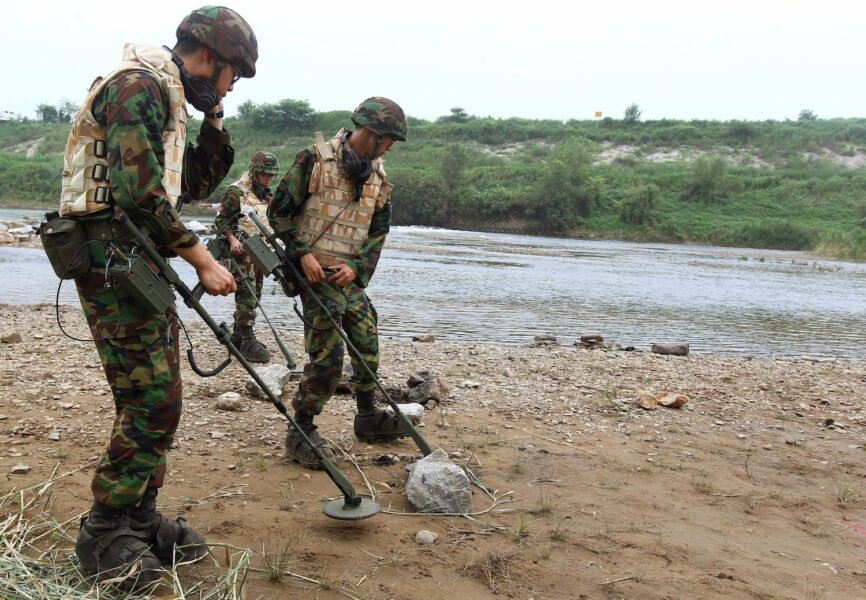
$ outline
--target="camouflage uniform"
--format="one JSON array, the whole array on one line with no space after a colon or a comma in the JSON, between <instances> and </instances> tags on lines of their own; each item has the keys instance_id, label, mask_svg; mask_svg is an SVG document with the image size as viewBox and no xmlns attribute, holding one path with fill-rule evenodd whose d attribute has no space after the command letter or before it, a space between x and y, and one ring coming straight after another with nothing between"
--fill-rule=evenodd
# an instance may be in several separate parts
<instances>
[{"instance_id":1,"label":"camouflage uniform","mask_svg":"<svg viewBox=\"0 0 866 600\"><path fill-rule=\"evenodd\" d=\"M375 309L364 291L375 271L389 230L392 210L390 201L373 214L368 235L357 258L345 261L356 273L356 279L343 288L323 281L312 288L332 310L332 314L340 320L350 340L363 355L374 374L379 364L377 317ZM298 392L293 399L293 408L318 415L333 394L341 377L344 352L343 341L322 316L315 302L302 291L301 298L305 319L313 324L314 329L305 324L305 349L311 360L305 365ZM269 209L269 219L286 243L291 258L298 258L312 250L300 236L293 217L302 211L307 195L312 169L315 163L313 153L307 149L298 154L294 163L280 181ZM358 391L373 391L375 385L353 356L354 373L352 382Z\"/></svg>"},{"instance_id":2,"label":"camouflage uniform","mask_svg":"<svg viewBox=\"0 0 866 600\"><path fill-rule=\"evenodd\" d=\"M390 225L391 213L390 190L379 160L373 159L364 179L351 176L348 164L355 152L347 154L348 132L341 132L327 144L317 133L317 144L299 154L278 185L268 212L269 221L284 241L292 260L311 252L321 265L347 264L356 273L355 279L342 287L325 281L314 284L311 289L327 307L372 373L377 373L379 362L377 312L364 291L375 271ZM321 413L340 381L345 350L343 341L308 291L301 291L305 326L305 348L309 357L292 403L297 421L317 446L334 453L316 432L311 419ZM374 397L375 381L356 356L352 356L353 372L352 380L359 411L355 419L355 433L362 439L395 439L406 435L393 416L376 409ZM378 138L375 156L385 135L404 141L406 133L405 117L401 108L389 100L371 97L351 115L356 126L369 128ZM291 429L286 440L287 455L305 467L319 468L318 460L301 444L300 437ZM353 227L356 223L366 228L366 237L359 236ZM358 426L372 423L371 429ZM335 202L335 198L349 198L341 202ZM349 188L356 190L354 200Z\"/></svg>"},{"instance_id":3,"label":"camouflage uniform","mask_svg":"<svg viewBox=\"0 0 866 600\"><path fill-rule=\"evenodd\" d=\"M239 269L232 265L231 271L235 278L236 282L234 322L236 326L254 326L256 317L256 310L257 304L261 297L261 291L263 283L263 275L255 269L251 259L247 254L237 255L232 256ZM221 203L219 213L215 220L216 225L221 232L229 229L236 231L236 221L241 212L241 203L244 193L238 186L232 185L226 190Z\"/></svg>"},{"instance_id":4,"label":"camouflage uniform","mask_svg":"<svg viewBox=\"0 0 866 600\"><path fill-rule=\"evenodd\" d=\"M95 499L109 506L120 507L138 502L147 487L162 487L165 470L165 456L180 418L182 388L177 351L177 316L173 307L162 315L153 315L117 286L107 289L105 278L106 252L102 244L89 244L93 267L88 275L76 281L82 306L90 326L114 398L117 417L109 445L96 471L92 486ZM167 209L161 182L161 132L166 103L159 85L152 77L131 72L112 82L94 105L94 115L105 124L109 160L111 191L116 206L130 213L141 207L158 215ZM235 157L227 134L203 122L197 146L188 144L184 161L184 189L196 198L207 197L227 173ZM178 221L170 226L166 251L198 244L198 238Z\"/></svg>"}]
</instances>

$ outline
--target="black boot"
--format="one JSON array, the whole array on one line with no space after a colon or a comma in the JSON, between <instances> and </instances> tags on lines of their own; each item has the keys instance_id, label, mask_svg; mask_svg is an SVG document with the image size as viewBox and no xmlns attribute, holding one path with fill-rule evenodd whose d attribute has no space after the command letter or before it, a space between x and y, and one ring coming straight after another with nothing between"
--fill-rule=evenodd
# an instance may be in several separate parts
<instances>
[{"instance_id":1,"label":"black boot","mask_svg":"<svg viewBox=\"0 0 866 600\"><path fill-rule=\"evenodd\" d=\"M286 438L286 457L305 468L316 470L322 470L322 463L294 427L289 426ZM318 447L327 460L333 461L335 457L335 450L328 442L323 439L317 431L317 426L313 424L313 415L300 411L295 411L294 419L314 445Z\"/></svg>"},{"instance_id":2,"label":"black boot","mask_svg":"<svg viewBox=\"0 0 866 600\"><path fill-rule=\"evenodd\" d=\"M87 573L97 575L98 579L121 576L135 567L133 575L118 584L123 589L136 592L142 591L160 580L160 562L150 549L150 541L147 532L131 528L126 509L117 509L95 501L88 516L82 519L78 538L75 547L75 552L83 568Z\"/></svg>"},{"instance_id":3,"label":"black boot","mask_svg":"<svg viewBox=\"0 0 866 600\"><path fill-rule=\"evenodd\" d=\"M170 519L163 516L156 510L156 499L158 492L158 488L148 488L138 506L132 507L127 511L131 528L146 532L154 554L162 563L170 565L178 563L194 562L203 558L207 553L207 547L203 538L196 531L192 529L184 518Z\"/></svg>"},{"instance_id":4,"label":"black boot","mask_svg":"<svg viewBox=\"0 0 866 600\"><path fill-rule=\"evenodd\" d=\"M255 337L252 326L235 326L233 332L231 340L233 345L237 348L247 361L255 363L268 363L270 360L270 354L266 347Z\"/></svg>"},{"instance_id":5,"label":"black boot","mask_svg":"<svg viewBox=\"0 0 866 600\"><path fill-rule=\"evenodd\" d=\"M397 415L376 407L375 392L371 391L359 392L355 394L358 412L354 420L354 430L357 438L367 443L382 441L391 441L406 437L410 434L404 429Z\"/></svg>"}]
</instances>

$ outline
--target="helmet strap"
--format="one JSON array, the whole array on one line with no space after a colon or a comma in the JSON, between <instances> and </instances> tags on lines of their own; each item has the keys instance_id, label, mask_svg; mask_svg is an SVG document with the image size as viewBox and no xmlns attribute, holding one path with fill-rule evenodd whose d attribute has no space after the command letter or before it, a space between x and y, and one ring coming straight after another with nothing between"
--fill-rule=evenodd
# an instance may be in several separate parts
<instances>
[{"instance_id":1,"label":"helmet strap","mask_svg":"<svg viewBox=\"0 0 866 600\"><path fill-rule=\"evenodd\" d=\"M185 67L182 59L170 48L163 45L163 49L170 53L172 61L179 68L181 81L183 86L186 98L195 109L205 113L220 103L220 95L216 88L216 84L222 71L220 67L221 61L217 60L217 68L211 78L197 77L191 77Z\"/></svg>"}]
</instances>

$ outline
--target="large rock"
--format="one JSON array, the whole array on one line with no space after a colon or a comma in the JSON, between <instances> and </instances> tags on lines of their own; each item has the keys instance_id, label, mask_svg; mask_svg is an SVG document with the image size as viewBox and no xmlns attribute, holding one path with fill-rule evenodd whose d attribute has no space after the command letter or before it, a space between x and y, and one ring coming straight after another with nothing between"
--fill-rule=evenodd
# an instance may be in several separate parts
<instances>
[{"instance_id":1,"label":"large rock","mask_svg":"<svg viewBox=\"0 0 866 600\"><path fill-rule=\"evenodd\" d=\"M464 471L449 460L446 451L438 449L415 463L405 486L407 497L410 502L419 512L432 513L466 514L472 511L472 499L469 479Z\"/></svg>"},{"instance_id":2,"label":"large rock","mask_svg":"<svg viewBox=\"0 0 866 600\"><path fill-rule=\"evenodd\" d=\"M529 347L537 347L556 346L560 345L556 336L552 334L542 334L534 336L533 341L529 345Z\"/></svg>"},{"instance_id":3,"label":"large rock","mask_svg":"<svg viewBox=\"0 0 866 600\"><path fill-rule=\"evenodd\" d=\"M438 377L423 382L410 389L406 395L406 400L411 403L415 403L426 406L431 403L439 404L443 403L447 400L448 388L443 379Z\"/></svg>"},{"instance_id":4,"label":"large rock","mask_svg":"<svg viewBox=\"0 0 866 600\"><path fill-rule=\"evenodd\" d=\"M17 240L16 236L14 236L4 231L0 231L0 244L14 244Z\"/></svg>"},{"instance_id":5,"label":"large rock","mask_svg":"<svg viewBox=\"0 0 866 600\"><path fill-rule=\"evenodd\" d=\"M667 344L653 344L651 348L652 353L662 355L685 356L689 354L689 343L669 343Z\"/></svg>"},{"instance_id":6,"label":"large rock","mask_svg":"<svg viewBox=\"0 0 866 600\"><path fill-rule=\"evenodd\" d=\"M227 392L217 397L216 408L225 411L237 411L243 409L243 402L240 394L233 392Z\"/></svg>"},{"instance_id":7,"label":"large rock","mask_svg":"<svg viewBox=\"0 0 866 600\"><path fill-rule=\"evenodd\" d=\"M0 336L0 340L2 343L9 344L18 343L22 342L22 338L20 334L16 332L13 333L3 334Z\"/></svg>"},{"instance_id":8,"label":"large rock","mask_svg":"<svg viewBox=\"0 0 866 600\"><path fill-rule=\"evenodd\" d=\"M5 223L0 222L0 232L5 232L10 228Z\"/></svg>"},{"instance_id":9,"label":"large rock","mask_svg":"<svg viewBox=\"0 0 866 600\"><path fill-rule=\"evenodd\" d=\"M272 364L266 366L254 368L256 372L270 390L279 398L284 394L286 386L290 383L291 372L287 367L281 364ZM245 391L252 396L260 400L269 401L267 396L254 381L250 380L245 384Z\"/></svg>"}]
</instances>

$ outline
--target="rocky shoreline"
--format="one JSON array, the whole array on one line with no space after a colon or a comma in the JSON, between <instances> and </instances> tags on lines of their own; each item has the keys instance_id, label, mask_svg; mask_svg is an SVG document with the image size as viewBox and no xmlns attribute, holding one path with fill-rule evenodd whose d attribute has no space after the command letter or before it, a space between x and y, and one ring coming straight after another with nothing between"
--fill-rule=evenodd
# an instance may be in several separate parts
<instances>
[{"instance_id":1,"label":"rocky shoreline","mask_svg":"<svg viewBox=\"0 0 866 600\"><path fill-rule=\"evenodd\" d=\"M328 478L282 462L285 422L273 407L249 392L247 375L236 363L210 380L194 376L184 359L184 414L171 456L165 498L212 498L190 504L185 516L212 539L258 550L253 562L262 565L274 536L294 540L310 577L329 567L370 595L386 585L385 596L399 598L428 596L573 598L804 597L820 588L831 599L866 595L866 525L859 516L866 503L861 483L866 419L866 366L862 362L662 355L599 345L568 349L548 339L523 347L383 339L380 373L387 386L403 389L416 371L434 373L444 386L437 402L428 403L421 422L421 434L458 464L468 464L487 485L514 498L514 512L491 513L476 521L378 515L375 526L351 530L354 542L343 544L347 530L321 516L321 499L335 495ZM0 470L7 474L0 492L44 482L56 468L85 468L68 482L54 509L65 519L87 508L90 471L109 435L114 409L93 345L67 340L58 330L52 305L0 307ZM348 395L336 396L318 420L322 432L346 449L383 506L398 515L413 512L404 495L405 465L421 456L410 440L383 446L360 444L350 434L354 403ZM218 365L225 353L201 323L187 323L199 365ZM251 597L272 597L291 592L261 576L250 580ZM72 335L88 335L79 310L61 306L60 317ZM284 336L294 357L304 357L300 333ZM239 396L230 410L218 407L218 398L230 391ZM565 591L560 585L563 572L573 573L575 590ZM486 510L488 499L475 490L472 510ZM673 409L648 400L670 397L682 406ZM259 335L276 357L280 354L268 335ZM289 402L295 383L285 385L282 401ZM353 473L353 462L343 461L340 468ZM422 545L420 530L434 533Z\"/></svg>"}]
</instances>

